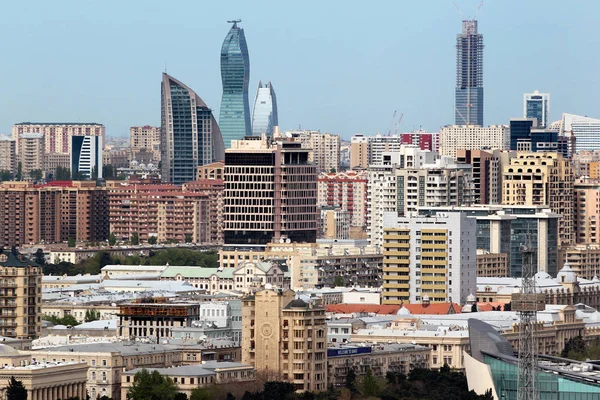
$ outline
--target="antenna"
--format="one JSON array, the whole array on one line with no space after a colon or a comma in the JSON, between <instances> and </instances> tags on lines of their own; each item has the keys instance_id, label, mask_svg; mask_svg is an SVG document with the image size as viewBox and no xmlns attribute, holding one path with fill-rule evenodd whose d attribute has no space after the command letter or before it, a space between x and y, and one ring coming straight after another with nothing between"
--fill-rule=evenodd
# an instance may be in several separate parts
<instances>
[{"instance_id":1,"label":"antenna","mask_svg":"<svg viewBox=\"0 0 600 400\"><path fill-rule=\"evenodd\" d=\"M232 19L234 20L229 20L226 22L231 23L232 23L234 28L237 27L237 23L239 23L243 21L240 19Z\"/></svg>"}]
</instances>

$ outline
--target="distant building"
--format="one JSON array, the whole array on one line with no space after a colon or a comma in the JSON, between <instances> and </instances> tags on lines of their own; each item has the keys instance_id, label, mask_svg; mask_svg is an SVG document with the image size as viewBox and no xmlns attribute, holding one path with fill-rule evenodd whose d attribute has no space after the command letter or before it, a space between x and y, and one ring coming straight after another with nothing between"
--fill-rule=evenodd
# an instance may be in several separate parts
<instances>
[{"instance_id":1,"label":"distant building","mask_svg":"<svg viewBox=\"0 0 600 400\"><path fill-rule=\"evenodd\" d=\"M255 136L259 136L263 133L270 137L273 135L274 127L279 125L278 118L277 102L275 92L271 82L268 82L265 86L260 80L258 87L254 105L252 120L252 134Z\"/></svg>"},{"instance_id":2,"label":"distant building","mask_svg":"<svg viewBox=\"0 0 600 400\"><path fill-rule=\"evenodd\" d=\"M212 163L197 167L197 171L196 180L224 180L224 162L222 161Z\"/></svg>"},{"instance_id":3,"label":"distant building","mask_svg":"<svg viewBox=\"0 0 600 400\"><path fill-rule=\"evenodd\" d=\"M174 327L181 327L192 326L192 321L199 321L199 304L176 303L154 302L146 302L142 301L140 302L121 305L118 313L119 321L119 336L128 338L137 337L145 337L154 338L155 343L160 343L161 338L167 338L171 336L171 329Z\"/></svg>"},{"instance_id":4,"label":"distant building","mask_svg":"<svg viewBox=\"0 0 600 400\"><path fill-rule=\"evenodd\" d=\"M23 177L30 177L31 171L43 171L44 165L44 161L45 147L43 134L39 133L25 133L20 135L19 136L19 153L18 157Z\"/></svg>"},{"instance_id":5,"label":"distant building","mask_svg":"<svg viewBox=\"0 0 600 400\"><path fill-rule=\"evenodd\" d=\"M509 149L510 134L509 127L505 125L493 125L488 127L468 125L454 125L450 126L445 126L440 129L440 155L447 156L456 157L456 152L461 149L467 150L498 149L502 150Z\"/></svg>"},{"instance_id":6,"label":"distant building","mask_svg":"<svg viewBox=\"0 0 600 400\"><path fill-rule=\"evenodd\" d=\"M523 116L525 118L533 118L537 119L539 128L544 128L549 126L550 96L548 93L540 93L537 89L532 93L524 93Z\"/></svg>"},{"instance_id":7,"label":"distant building","mask_svg":"<svg viewBox=\"0 0 600 400\"><path fill-rule=\"evenodd\" d=\"M302 143L302 147L309 150L309 162L317 166L319 172L325 172L338 171L340 164L340 150L341 140L339 135L327 133L322 134L320 131L296 130L298 131L287 131L284 135L290 135Z\"/></svg>"},{"instance_id":8,"label":"distant building","mask_svg":"<svg viewBox=\"0 0 600 400\"><path fill-rule=\"evenodd\" d=\"M346 172L328 173L320 173L318 180L318 200L317 205L320 207L339 207L350 214L351 226L365 228L366 224L367 200L367 193L368 173L365 171L344 171Z\"/></svg>"},{"instance_id":9,"label":"distant building","mask_svg":"<svg viewBox=\"0 0 600 400\"><path fill-rule=\"evenodd\" d=\"M0 171L7 171L12 174L17 173L16 140L6 139L0 137Z\"/></svg>"},{"instance_id":10,"label":"distant building","mask_svg":"<svg viewBox=\"0 0 600 400\"><path fill-rule=\"evenodd\" d=\"M473 191L473 204L500 204L502 201L502 172L503 166L508 164L511 157L515 156L516 152L497 150L462 150L458 149L456 154L457 164L464 164L472 166Z\"/></svg>"},{"instance_id":11,"label":"distant building","mask_svg":"<svg viewBox=\"0 0 600 400\"><path fill-rule=\"evenodd\" d=\"M435 133L424 131L426 130L416 130L409 133L402 133L401 136L403 144L406 144L418 146L421 150L438 151L439 149L439 133L435 132Z\"/></svg>"},{"instance_id":12,"label":"distant building","mask_svg":"<svg viewBox=\"0 0 600 400\"><path fill-rule=\"evenodd\" d=\"M491 253L488 251L478 249L476 258L477 266L477 277L509 277L510 275L509 255L505 253Z\"/></svg>"},{"instance_id":13,"label":"distant building","mask_svg":"<svg viewBox=\"0 0 600 400\"><path fill-rule=\"evenodd\" d=\"M600 182L583 180L579 180L574 183L574 195L573 199L574 207L574 234L576 243L585 244L600 244ZM597 169L592 166L591 171Z\"/></svg>"},{"instance_id":14,"label":"distant building","mask_svg":"<svg viewBox=\"0 0 600 400\"><path fill-rule=\"evenodd\" d=\"M471 125L483 126L484 120L484 99L483 76L483 35L478 32L478 20L462 20L462 32L456 36L456 69L455 110L455 125Z\"/></svg>"},{"instance_id":15,"label":"distant building","mask_svg":"<svg viewBox=\"0 0 600 400\"><path fill-rule=\"evenodd\" d=\"M103 160L102 153L103 145L101 136L74 136L71 136L71 175L72 179L94 179L103 177Z\"/></svg>"},{"instance_id":16,"label":"distant building","mask_svg":"<svg viewBox=\"0 0 600 400\"><path fill-rule=\"evenodd\" d=\"M570 152L573 154L577 153L583 150L600 150L600 119L592 118L585 116L581 116L564 113L560 122L560 133L572 139L574 143L574 149Z\"/></svg>"},{"instance_id":17,"label":"distant building","mask_svg":"<svg viewBox=\"0 0 600 400\"><path fill-rule=\"evenodd\" d=\"M154 161L160 161L160 127L146 125L144 126L134 126L130 128L130 149L134 154L142 150L150 151L154 156Z\"/></svg>"},{"instance_id":18,"label":"distant building","mask_svg":"<svg viewBox=\"0 0 600 400\"><path fill-rule=\"evenodd\" d=\"M328 239L350 239L350 217L349 212L339 208L331 208L321 208L321 222L322 232L321 237Z\"/></svg>"},{"instance_id":19,"label":"distant building","mask_svg":"<svg viewBox=\"0 0 600 400\"><path fill-rule=\"evenodd\" d=\"M74 135L85 136L105 136L105 129L104 125L96 123L46 123L24 122L13 125L12 132L13 139L17 142L17 152L20 152L19 135L26 133L38 133L43 135L45 152L50 153L62 153L71 154L71 146L70 137Z\"/></svg>"},{"instance_id":20,"label":"distant building","mask_svg":"<svg viewBox=\"0 0 600 400\"><path fill-rule=\"evenodd\" d=\"M51 177L53 181L57 179L56 172L58 168L62 168L64 173L70 172L71 164L71 155L64 153L46 153L44 157L44 170L48 177L49 181Z\"/></svg>"}]
</instances>

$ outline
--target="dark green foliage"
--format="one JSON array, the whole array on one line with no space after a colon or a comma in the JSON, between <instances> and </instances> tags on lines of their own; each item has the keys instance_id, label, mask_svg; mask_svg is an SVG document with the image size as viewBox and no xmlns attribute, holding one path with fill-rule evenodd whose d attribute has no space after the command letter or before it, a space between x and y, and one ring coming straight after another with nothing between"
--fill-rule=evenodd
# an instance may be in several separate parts
<instances>
[{"instance_id":1,"label":"dark green foliage","mask_svg":"<svg viewBox=\"0 0 600 400\"><path fill-rule=\"evenodd\" d=\"M193 238L191 234L186 233L184 237L185 244L186 243L191 243Z\"/></svg>"},{"instance_id":2,"label":"dark green foliage","mask_svg":"<svg viewBox=\"0 0 600 400\"><path fill-rule=\"evenodd\" d=\"M9 181L13 179L13 176L11 172L7 170L0 170L0 182L7 181Z\"/></svg>"},{"instance_id":3,"label":"dark green foliage","mask_svg":"<svg viewBox=\"0 0 600 400\"><path fill-rule=\"evenodd\" d=\"M22 162L18 162L16 177L17 182L18 181L21 181L23 177L22 170Z\"/></svg>"},{"instance_id":4,"label":"dark green foliage","mask_svg":"<svg viewBox=\"0 0 600 400\"><path fill-rule=\"evenodd\" d=\"M72 248L76 246L76 239L72 237L69 237L68 240L68 247Z\"/></svg>"},{"instance_id":5,"label":"dark green foliage","mask_svg":"<svg viewBox=\"0 0 600 400\"><path fill-rule=\"evenodd\" d=\"M38 169L34 169L36 170L31 170L29 174L31 178L32 179L37 182L38 181L40 181L43 177L44 174L42 170Z\"/></svg>"},{"instance_id":6,"label":"dark green foliage","mask_svg":"<svg viewBox=\"0 0 600 400\"><path fill-rule=\"evenodd\" d=\"M373 375L371 370L369 367L366 374L362 380L362 394L366 396L377 396L380 391L379 384L377 380Z\"/></svg>"},{"instance_id":7,"label":"dark green foliage","mask_svg":"<svg viewBox=\"0 0 600 400\"><path fill-rule=\"evenodd\" d=\"M188 400L188 398L187 394L180 392L176 394L174 400Z\"/></svg>"},{"instance_id":8,"label":"dark green foliage","mask_svg":"<svg viewBox=\"0 0 600 400\"><path fill-rule=\"evenodd\" d=\"M6 390L6 400L27 400L27 391L22 382L18 380L16 380L14 376L10 378L9 383Z\"/></svg>"},{"instance_id":9,"label":"dark green foliage","mask_svg":"<svg viewBox=\"0 0 600 400\"><path fill-rule=\"evenodd\" d=\"M69 168L58 166L55 173L54 179L59 181L64 180L70 180L71 178L71 173Z\"/></svg>"},{"instance_id":10,"label":"dark green foliage","mask_svg":"<svg viewBox=\"0 0 600 400\"><path fill-rule=\"evenodd\" d=\"M55 325L59 325L72 326L79 325L79 323L74 316L70 315L66 315L66 316L62 318L55 316L49 315L45 315L44 314L43 319L48 321L54 324Z\"/></svg>"},{"instance_id":11,"label":"dark green foliage","mask_svg":"<svg viewBox=\"0 0 600 400\"><path fill-rule=\"evenodd\" d=\"M34 255L34 262L43 267L44 266L46 265L46 261L44 251L40 248L38 248Z\"/></svg>"},{"instance_id":12,"label":"dark green foliage","mask_svg":"<svg viewBox=\"0 0 600 400\"><path fill-rule=\"evenodd\" d=\"M116 169L110 164L108 164L103 166L103 178L108 180L109 179L115 179L116 177Z\"/></svg>"},{"instance_id":13,"label":"dark green foliage","mask_svg":"<svg viewBox=\"0 0 600 400\"><path fill-rule=\"evenodd\" d=\"M109 237L108 242L110 246L114 246L116 244L117 240L115 235L112 231L109 235Z\"/></svg>"},{"instance_id":14,"label":"dark green foliage","mask_svg":"<svg viewBox=\"0 0 600 400\"><path fill-rule=\"evenodd\" d=\"M140 372L136 373L133 384L129 390L127 396L128 399L133 400L174 400L178 392L177 387L170 378L164 377L156 371L150 372L143 368Z\"/></svg>"},{"instance_id":15,"label":"dark green foliage","mask_svg":"<svg viewBox=\"0 0 600 400\"><path fill-rule=\"evenodd\" d=\"M357 380L355 370L353 369L351 367L347 373L345 381L345 388L351 391L352 393L357 392L356 381Z\"/></svg>"},{"instance_id":16,"label":"dark green foliage","mask_svg":"<svg viewBox=\"0 0 600 400\"><path fill-rule=\"evenodd\" d=\"M140 260L131 260L130 257L121 260L123 264L132 265L139 265L140 263L143 265L166 265L167 261L169 265L180 266L195 266L210 267L214 268L218 267L218 254L215 252L203 252L180 248L171 248L157 251L149 257L140 262Z\"/></svg>"},{"instance_id":17,"label":"dark green foliage","mask_svg":"<svg viewBox=\"0 0 600 400\"><path fill-rule=\"evenodd\" d=\"M582 361L589 359L594 360L600 359L600 340L596 339L593 340L588 343L586 343L580 335L571 339L566 343L564 348L561 353L561 357Z\"/></svg>"},{"instance_id":18,"label":"dark green foliage","mask_svg":"<svg viewBox=\"0 0 600 400\"><path fill-rule=\"evenodd\" d=\"M133 232L132 236L131 237L130 241L132 245L139 245L140 241L139 240L139 234L137 232Z\"/></svg>"},{"instance_id":19,"label":"dark green foliage","mask_svg":"<svg viewBox=\"0 0 600 400\"><path fill-rule=\"evenodd\" d=\"M341 286L345 286L345 282L343 277L341 276L336 276L334 280L334 286L336 287Z\"/></svg>"},{"instance_id":20,"label":"dark green foliage","mask_svg":"<svg viewBox=\"0 0 600 400\"><path fill-rule=\"evenodd\" d=\"M101 316L99 311L95 309L88 309L85 314L84 322L90 322L94 321L99 320Z\"/></svg>"},{"instance_id":21,"label":"dark green foliage","mask_svg":"<svg viewBox=\"0 0 600 400\"><path fill-rule=\"evenodd\" d=\"M155 236L150 236L148 239L148 244L153 245L157 243L157 237Z\"/></svg>"}]
</instances>

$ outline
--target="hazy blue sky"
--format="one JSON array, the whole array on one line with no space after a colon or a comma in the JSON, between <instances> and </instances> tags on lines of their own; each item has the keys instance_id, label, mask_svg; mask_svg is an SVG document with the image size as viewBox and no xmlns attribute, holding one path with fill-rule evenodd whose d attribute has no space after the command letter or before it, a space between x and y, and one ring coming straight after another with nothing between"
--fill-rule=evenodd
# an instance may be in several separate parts
<instances>
[{"instance_id":1,"label":"hazy blue sky","mask_svg":"<svg viewBox=\"0 0 600 400\"><path fill-rule=\"evenodd\" d=\"M272 80L277 95L281 129L304 128L339 133L348 138L355 133L371 134L389 129L393 112L405 113L400 130L407 131L420 126L431 131L454 121L453 98L455 79L455 35L461 30L461 18L451 0L337 1L238 1L228 0L158 1L148 0L6 1L0 14L0 31L2 55L0 90L0 133L9 133L13 123L27 121L73 121L105 123L108 135L127 136L129 125L160 124L160 80L166 63L169 73L195 90L218 115L221 93L219 56L221 44L229 28L226 19L242 18L250 54L250 102L252 107L258 80ZM522 93L536 89L551 93L551 120L557 120L563 111L599 117L600 1L536 0L487 0L478 17L484 45L485 124L507 123L509 118L522 115ZM457 0L466 16L474 16L479 0Z\"/></svg>"}]
</instances>

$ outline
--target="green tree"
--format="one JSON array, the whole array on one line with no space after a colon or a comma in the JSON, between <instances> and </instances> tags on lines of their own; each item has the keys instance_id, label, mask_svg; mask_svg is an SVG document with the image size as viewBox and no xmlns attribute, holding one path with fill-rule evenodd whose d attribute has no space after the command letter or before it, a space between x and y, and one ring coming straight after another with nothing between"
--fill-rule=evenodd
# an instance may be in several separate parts
<instances>
[{"instance_id":1,"label":"green tree","mask_svg":"<svg viewBox=\"0 0 600 400\"><path fill-rule=\"evenodd\" d=\"M27 400L27 391L22 382L18 380L17 381L13 375L9 381L6 391L6 400Z\"/></svg>"},{"instance_id":2,"label":"green tree","mask_svg":"<svg viewBox=\"0 0 600 400\"><path fill-rule=\"evenodd\" d=\"M130 241L132 245L139 245L139 234L137 232L133 232L133 233L131 237Z\"/></svg>"},{"instance_id":3,"label":"green tree","mask_svg":"<svg viewBox=\"0 0 600 400\"><path fill-rule=\"evenodd\" d=\"M186 243L191 243L193 238L192 239L192 235L188 233L186 233L184 237L185 244Z\"/></svg>"},{"instance_id":4,"label":"green tree","mask_svg":"<svg viewBox=\"0 0 600 400\"><path fill-rule=\"evenodd\" d=\"M56 316L50 315L45 315L44 314L43 319L50 322L55 325L75 326L80 324L79 323L73 315L66 315L62 318Z\"/></svg>"},{"instance_id":5,"label":"green tree","mask_svg":"<svg viewBox=\"0 0 600 400\"><path fill-rule=\"evenodd\" d=\"M334 286L338 287L339 286L345 286L345 282L343 277L341 276L336 276L334 280Z\"/></svg>"},{"instance_id":6,"label":"green tree","mask_svg":"<svg viewBox=\"0 0 600 400\"><path fill-rule=\"evenodd\" d=\"M63 166L58 166L56 169L55 176L55 180L67 180L71 179L71 173L69 168L61 167Z\"/></svg>"},{"instance_id":7,"label":"green tree","mask_svg":"<svg viewBox=\"0 0 600 400\"><path fill-rule=\"evenodd\" d=\"M40 169L33 169L35 170L31 170L29 174L32 180L33 179L34 181L38 181L42 180L44 174L42 170Z\"/></svg>"},{"instance_id":8,"label":"green tree","mask_svg":"<svg viewBox=\"0 0 600 400\"><path fill-rule=\"evenodd\" d=\"M150 236L148 239L148 244L153 245L157 243L157 237L155 236Z\"/></svg>"},{"instance_id":9,"label":"green tree","mask_svg":"<svg viewBox=\"0 0 600 400\"><path fill-rule=\"evenodd\" d=\"M175 400L188 400L188 397L186 393L180 392L178 393L177 393L174 399Z\"/></svg>"},{"instance_id":10,"label":"green tree","mask_svg":"<svg viewBox=\"0 0 600 400\"><path fill-rule=\"evenodd\" d=\"M23 177L22 170L22 162L18 162L17 169L16 179L17 181L21 181Z\"/></svg>"},{"instance_id":11,"label":"green tree","mask_svg":"<svg viewBox=\"0 0 600 400\"><path fill-rule=\"evenodd\" d=\"M114 179L115 177L115 170L113 166L114 165L108 164L103 166L103 177L106 179Z\"/></svg>"},{"instance_id":12,"label":"green tree","mask_svg":"<svg viewBox=\"0 0 600 400\"><path fill-rule=\"evenodd\" d=\"M134 382L127 394L127 398L131 400L174 400L178 392L177 387L170 378L161 376L156 370L151 373L145 369L140 370L142 371L136 373L134 377Z\"/></svg>"},{"instance_id":13,"label":"green tree","mask_svg":"<svg viewBox=\"0 0 600 400\"><path fill-rule=\"evenodd\" d=\"M218 393L218 389L213 386L208 386L206 387L198 387L192 390L189 400L211 400L219 398Z\"/></svg>"},{"instance_id":14,"label":"green tree","mask_svg":"<svg viewBox=\"0 0 600 400\"><path fill-rule=\"evenodd\" d=\"M0 182L4 181L8 181L12 180L12 176L13 177L11 172L7 170L0 170Z\"/></svg>"},{"instance_id":15,"label":"green tree","mask_svg":"<svg viewBox=\"0 0 600 400\"><path fill-rule=\"evenodd\" d=\"M46 260L44 252L41 248L38 248L34 255L34 262L42 267L46 265Z\"/></svg>"},{"instance_id":16,"label":"green tree","mask_svg":"<svg viewBox=\"0 0 600 400\"><path fill-rule=\"evenodd\" d=\"M117 240L115 235L112 231L109 235L109 237L108 242L110 246L114 246L116 244Z\"/></svg>"},{"instance_id":17,"label":"green tree","mask_svg":"<svg viewBox=\"0 0 600 400\"><path fill-rule=\"evenodd\" d=\"M373 397L378 396L380 390L378 381L373 375L371 370L369 367L366 374L362 380L362 394L367 397L371 396Z\"/></svg>"},{"instance_id":18,"label":"green tree","mask_svg":"<svg viewBox=\"0 0 600 400\"><path fill-rule=\"evenodd\" d=\"M85 314L84 321L86 322L90 322L94 321L99 320L101 316L99 311L95 309L88 309Z\"/></svg>"},{"instance_id":19,"label":"green tree","mask_svg":"<svg viewBox=\"0 0 600 400\"><path fill-rule=\"evenodd\" d=\"M353 368L349 368L348 372L347 373L344 386L353 393L357 392L356 384L356 380L357 380L356 374Z\"/></svg>"},{"instance_id":20,"label":"green tree","mask_svg":"<svg viewBox=\"0 0 600 400\"><path fill-rule=\"evenodd\" d=\"M69 237L68 240L68 247L72 248L75 247L76 247L76 239L72 237Z\"/></svg>"}]
</instances>

